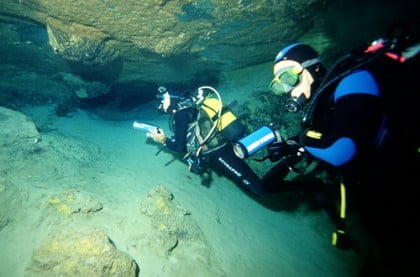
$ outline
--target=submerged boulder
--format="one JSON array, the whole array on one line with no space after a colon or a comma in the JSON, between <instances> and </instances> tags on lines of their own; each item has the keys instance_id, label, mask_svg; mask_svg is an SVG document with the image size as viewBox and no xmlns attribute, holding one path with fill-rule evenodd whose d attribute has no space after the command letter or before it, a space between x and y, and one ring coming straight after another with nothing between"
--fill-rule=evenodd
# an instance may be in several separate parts
<instances>
[{"instance_id":1,"label":"submerged boulder","mask_svg":"<svg viewBox=\"0 0 420 277\"><path fill-rule=\"evenodd\" d=\"M37 128L32 119L19 112L0 106L0 151L6 150L6 146L20 146L25 147L33 145L40 139L40 135Z\"/></svg>"},{"instance_id":2,"label":"submerged boulder","mask_svg":"<svg viewBox=\"0 0 420 277\"><path fill-rule=\"evenodd\" d=\"M95 213L103 209L103 204L92 196L86 193L76 189L70 189L63 192L52 196L48 201L49 206L53 208L58 213L64 215L69 216L73 214L88 214Z\"/></svg>"},{"instance_id":3,"label":"submerged boulder","mask_svg":"<svg viewBox=\"0 0 420 277\"><path fill-rule=\"evenodd\" d=\"M163 263L168 263L168 267L166 270L169 276L189 276L193 273L194 276L226 276L226 273L221 269L220 264L212 249L211 244L205 237L201 229L190 211L182 206L175 198L173 194L164 185L157 185L151 189L145 197L141 200L140 207L141 213L149 219L150 224L144 224L143 227L148 226L143 237L146 240L145 247L149 247L162 259Z\"/></svg>"},{"instance_id":4,"label":"submerged boulder","mask_svg":"<svg viewBox=\"0 0 420 277\"><path fill-rule=\"evenodd\" d=\"M191 217L191 212L184 208L174 199L174 195L164 186L156 186L150 190L146 197L141 202L140 207L142 213L150 217L152 226L155 230L154 246L159 252L168 254L173 251L181 243L189 241L196 241L205 245L205 241L203 236L201 230Z\"/></svg>"},{"instance_id":5,"label":"submerged boulder","mask_svg":"<svg viewBox=\"0 0 420 277\"><path fill-rule=\"evenodd\" d=\"M126 254L118 250L115 245L103 231L96 229L87 229L81 230L62 230L52 232L32 255L31 259L25 270L25 276L37 277L38 276L99 276L138 276L139 269L136 261Z\"/></svg>"}]
</instances>

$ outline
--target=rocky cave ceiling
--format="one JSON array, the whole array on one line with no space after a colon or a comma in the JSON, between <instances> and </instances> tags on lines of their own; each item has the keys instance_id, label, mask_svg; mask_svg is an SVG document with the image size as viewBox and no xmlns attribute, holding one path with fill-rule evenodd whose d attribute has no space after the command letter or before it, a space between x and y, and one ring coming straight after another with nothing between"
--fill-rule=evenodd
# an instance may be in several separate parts
<instances>
[{"instance_id":1,"label":"rocky cave ceiling","mask_svg":"<svg viewBox=\"0 0 420 277\"><path fill-rule=\"evenodd\" d=\"M0 100L7 101L6 94L21 95L20 99L33 98L33 93L40 93L42 86L50 88L40 100L74 94L81 98L91 98L117 87L123 91L131 87L161 83L184 84L193 83L199 80L203 82L216 82L220 73L271 61L279 47L299 39L308 39L320 49L333 49L348 42L344 40L360 26L350 20L345 21L348 34L342 34L342 25L319 16L320 12L328 11L336 1L320 0L298 0L292 1L270 0L84 0L2 0L0 4L0 90ZM384 21L378 21L377 25L358 33L357 40L368 38Z\"/></svg>"}]
</instances>

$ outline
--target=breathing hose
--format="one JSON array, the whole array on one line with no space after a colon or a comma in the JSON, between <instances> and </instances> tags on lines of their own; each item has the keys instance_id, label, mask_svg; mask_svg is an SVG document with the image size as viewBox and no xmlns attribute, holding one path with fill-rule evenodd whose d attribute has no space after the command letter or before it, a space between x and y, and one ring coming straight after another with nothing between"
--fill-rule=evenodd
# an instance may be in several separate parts
<instances>
[{"instance_id":1,"label":"breathing hose","mask_svg":"<svg viewBox=\"0 0 420 277\"><path fill-rule=\"evenodd\" d=\"M201 148L211 137L219 124L222 112L222 100L220 95L218 91L215 89L209 86L203 86L198 88L199 94L201 91L201 95L204 89L207 89L214 93L217 97L220 104L220 107L218 111L217 112L217 118L215 122L213 124L210 130L207 135L200 144L200 147L198 151L197 151L198 153L201 149ZM204 99L203 97L202 102Z\"/></svg>"}]
</instances>

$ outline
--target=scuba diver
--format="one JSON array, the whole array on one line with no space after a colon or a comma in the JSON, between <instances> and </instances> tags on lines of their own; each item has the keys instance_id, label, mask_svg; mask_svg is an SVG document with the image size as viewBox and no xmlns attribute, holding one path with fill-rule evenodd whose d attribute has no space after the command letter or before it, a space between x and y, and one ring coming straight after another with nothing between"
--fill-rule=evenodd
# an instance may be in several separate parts
<instances>
[{"instance_id":1,"label":"scuba diver","mask_svg":"<svg viewBox=\"0 0 420 277\"><path fill-rule=\"evenodd\" d=\"M394 219L395 210L406 212L401 215L408 222L401 225L411 227L414 204L409 200L414 194L405 195L405 200L394 199L397 184L403 186L408 193L411 189L408 184L418 179L419 166L419 133L415 128L419 126L417 110L418 88L414 83L418 71L419 42L407 36L384 37L367 46L356 49L339 60L327 71L321 62L318 53L311 47L302 43L294 43L283 48L274 59L273 68L274 77L269 86L273 95L286 97L285 110L292 113L303 111L302 131L298 136L286 139L280 137L266 145L272 162L289 156L289 168L293 170L293 163L307 157L317 160L322 165L337 173L338 179L336 190L339 201L337 217L334 221L337 228L332 237L332 242L337 248L346 249L353 247L353 241L346 231L346 195L355 197L352 203L356 209L360 209L361 216L371 225L385 221L384 211L387 211L388 220ZM245 157L250 154L246 144L237 146L236 150L238 157ZM393 232L400 234L396 226L388 226L391 231L382 232L382 236ZM278 179L277 186L283 186L283 180ZM410 227L401 228L406 231Z\"/></svg>"},{"instance_id":2,"label":"scuba diver","mask_svg":"<svg viewBox=\"0 0 420 277\"><path fill-rule=\"evenodd\" d=\"M258 195L263 194L263 189L261 184L261 180L254 172L245 161L239 158L234 154L231 143L244 135L246 130L245 126L235 117L228 107L223 106L220 94L212 87L204 86L199 88L190 95L185 96L181 96L170 93L165 87L159 87L157 97L161 101L157 109L163 113L170 114L170 128L174 133L172 137L168 138L166 134L160 128L158 132L147 132L147 137L158 143L163 144L165 148L183 156L183 159L189 166L190 171L197 174L203 173L204 169L211 167L220 172L232 180L241 188Z\"/></svg>"},{"instance_id":3,"label":"scuba diver","mask_svg":"<svg viewBox=\"0 0 420 277\"><path fill-rule=\"evenodd\" d=\"M205 177L206 169L212 168L232 180L243 190L259 200L261 196L266 196L281 191L286 191L296 186L295 181L284 181L281 187L277 185L277 179L283 179L289 172L289 164L293 157L287 158L275 164L261 179L239 154L239 146L247 145L253 147L253 152L257 151L268 144L280 138L279 133L267 127L263 127L259 132L255 132L244 137L247 133L246 127L241 122L232 112L229 106L223 106L221 97L217 90L211 87L205 86L198 88L195 92L180 96L169 92L166 88L161 86L158 90L157 97L160 101L158 111L165 114L170 114L169 125L173 134L169 139L161 128L152 129L147 131L146 136L156 142L173 152L182 155L182 159L188 164L190 171Z\"/></svg>"}]
</instances>

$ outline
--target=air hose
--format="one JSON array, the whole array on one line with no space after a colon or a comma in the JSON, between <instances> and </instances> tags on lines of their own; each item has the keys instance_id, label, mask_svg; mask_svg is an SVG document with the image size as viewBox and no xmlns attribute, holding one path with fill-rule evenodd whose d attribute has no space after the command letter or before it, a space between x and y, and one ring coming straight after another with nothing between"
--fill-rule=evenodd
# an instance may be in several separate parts
<instances>
[{"instance_id":1,"label":"air hose","mask_svg":"<svg viewBox=\"0 0 420 277\"><path fill-rule=\"evenodd\" d=\"M218 91L215 89L209 86L203 86L198 88L199 95L204 95L203 89L207 89L214 93L218 99L219 103L220 103L220 107L217 112L217 116L211 128L206 136L200 144L200 146L197 152L201 151L202 146L211 138L214 133L216 129L219 124L222 112L222 100L220 95ZM199 104L203 101L205 97L202 97L202 99L196 102Z\"/></svg>"},{"instance_id":2,"label":"air hose","mask_svg":"<svg viewBox=\"0 0 420 277\"><path fill-rule=\"evenodd\" d=\"M197 89L197 95L195 101L195 105L200 105L205 99L209 94L205 95L204 90L209 90L216 95L217 98L220 104L220 108L218 110L216 114L217 114L216 120L214 122L207 135L200 141L198 142L200 143L198 148L194 155L194 160L192 164L190 166L190 171L192 170L192 166L199 166L199 158L202 150L204 146L207 142L213 135L216 130L216 129L219 124L222 112L222 100L220 95L218 91L212 87L208 86L202 86ZM200 133L200 129L197 124L198 129L197 127L195 131L196 135L199 139L201 137Z\"/></svg>"}]
</instances>

